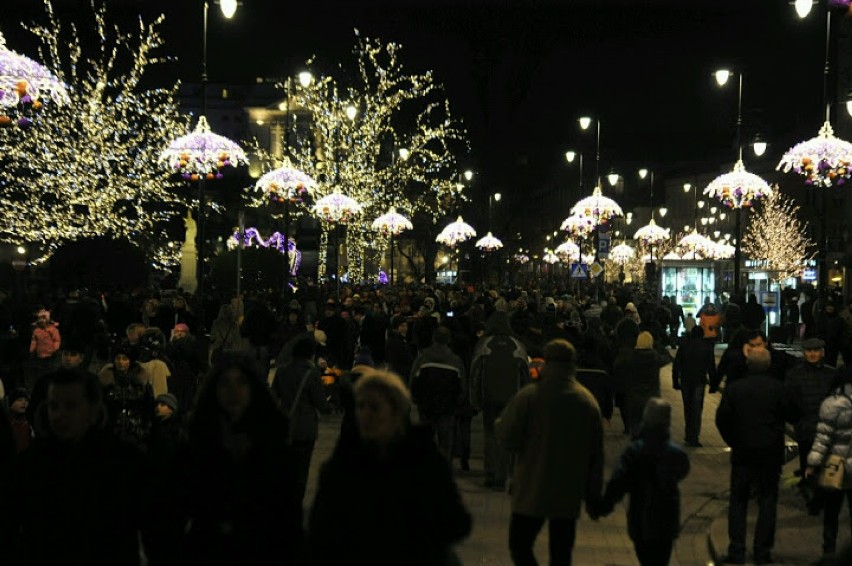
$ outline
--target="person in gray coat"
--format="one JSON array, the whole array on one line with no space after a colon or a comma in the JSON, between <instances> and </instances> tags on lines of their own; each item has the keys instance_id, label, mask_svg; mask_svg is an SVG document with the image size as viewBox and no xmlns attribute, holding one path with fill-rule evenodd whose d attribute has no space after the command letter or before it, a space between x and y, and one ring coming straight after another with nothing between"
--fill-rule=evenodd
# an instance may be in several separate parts
<instances>
[{"instance_id":1,"label":"person in gray coat","mask_svg":"<svg viewBox=\"0 0 852 566\"><path fill-rule=\"evenodd\" d=\"M806 478L814 477L830 454L844 457L845 466L844 483L843 489L834 491L824 490L823 551L826 564L830 563L836 549L836 542L838 531L839 516L844 499L848 500L851 514L852 512L852 459L852 420L852 371L845 366L836 379L831 395L822 402L819 413L819 420L812 446L807 458Z\"/></svg>"},{"instance_id":2,"label":"person in gray coat","mask_svg":"<svg viewBox=\"0 0 852 566\"><path fill-rule=\"evenodd\" d=\"M576 532L576 525L584 500L589 512L599 507L603 480L603 427L600 411L593 395L575 379L577 352L567 340L557 339L545 345L545 362L540 383L526 385L509 403L495 425L498 439L509 452L517 455L512 490L512 513L509 536L510 551L515 565L537 564L533 552L534 542L545 521L549 522L550 564L570 565Z\"/></svg>"},{"instance_id":3,"label":"person in gray coat","mask_svg":"<svg viewBox=\"0 0 852 566\"><path fill-rule=\"evenodd\" d=\"M300 501L304 498L311 458L318 434L318 413L331 414L331 407L324 395L320 372L313 360L315 352L315 341L311 336L307 336L300 339L293 345L291 362L277 370L273 384L273 390L279 401L282 412L290 418L290 441Z\"/></svg>"}]
</instances>

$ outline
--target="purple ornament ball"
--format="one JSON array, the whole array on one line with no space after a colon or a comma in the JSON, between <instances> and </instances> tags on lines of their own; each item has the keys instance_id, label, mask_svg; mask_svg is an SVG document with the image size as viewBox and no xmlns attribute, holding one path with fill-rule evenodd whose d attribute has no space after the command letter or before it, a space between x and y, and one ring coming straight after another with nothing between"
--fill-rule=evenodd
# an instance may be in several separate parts
<instances>
[{"instance_id":1,"label":"purple ornament ball","mask_svg":"<svg viewBox=\"0 0 852 566\"><path fill-rule=\"evenodd\" d=\"M29 118L23 117L21 117L17 122L18 126L23 129L27 129L32 126L32 122Z\"/></svg>"}]
</instances>

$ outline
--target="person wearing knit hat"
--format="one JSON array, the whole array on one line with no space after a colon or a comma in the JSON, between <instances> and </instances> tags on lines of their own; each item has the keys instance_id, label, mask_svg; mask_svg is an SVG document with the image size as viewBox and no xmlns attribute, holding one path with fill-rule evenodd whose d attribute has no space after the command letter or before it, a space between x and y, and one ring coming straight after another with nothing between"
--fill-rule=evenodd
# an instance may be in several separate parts
<instances>
[{"instance_id":1,"label":"person wearing knit hat","mask_svg":"<svg viewBox=\"0 0 852 566\"><path fill-rule=\"evenodd\" d=\"M547 519L549 523L551 564L570 564L575 539L574 534L584 501L588 511L600 497L603 478L603 428L600 410L592 394L576 380L576 350L567 340L557 339L545 345L545 364L542 378L538 383L526 385L508 403L495 425L497 438L505 448L516 456L512 486L512 513L509 529L509 545L514 564L536 564L533 549L536 536Z\"/></svg>"},{"instance_id":2,"label":"person wearing knit hat","mask_svg":"<svg viewBox=\"0 0 852 566\"><path fill-rule=\"evenodd\" d=\"M628 302L624 309L624 313L625 317L631 318L635 322L638 324L641 324L641 319L638 313L638 310L633 302Z\"/></svg>"},{"instance_id":3,"label":"person wearing knit hat","mask_svg":"<svg viewBox=\"0 0 852 566\"><path fill-rule=\"evenodd\" d=\"M17 388L7 395L6 400L8 404L12 427L16 453L19 454L29 447L33 434L32 428L27 418L27 409L29 405L30 396L25 388Z\"/></svg>"},{"instance_id":4,"label":"person wearing knit hat","mask_svg":"<svg viewBox=\"0 0 852 566\"><path fill-rule=\"evenodd\" d=\"M622 418L626 417L627 426L625 432L635 438L639 435L642 414L645 406L650 398L661 396L660 377L661 358L654 348L653 336L648 332L639 332L633 349L624 348L620 349L613 364L613 372L616 380L624 390L624 402L619 407L622 412Z\"/></svg>"},{"instance_id":5,"label":"person wearing knit hat","mask_svg":"<svg viewBox=\"0 0 852 566\"><path fill-rule=\"evenodd\" d=\"M596 514L605 515L611 513L615 505L627 494L631 497L627 513L628 531L640 563L644 565L668 564L673 544L680 531L680 495L678 485L688 474L690 467L689 459L682 449L670 441L671 406L665 401L656 397L650 399L644 408L640 438L631 443L624 451L607 485Z\"/></svg>"},{"instance_id":6,"label":"person wearing knit hat","mask_svg":"<svg viewBox=\"0 0 852 566\"><path fill-rule=\"evenodd\" d=\"M158 396L155 400L155 413L158 418L162 420L170 418L177 413L179 407L177 398L172 394L166 393Z\"/></svg>"}]
</instances>

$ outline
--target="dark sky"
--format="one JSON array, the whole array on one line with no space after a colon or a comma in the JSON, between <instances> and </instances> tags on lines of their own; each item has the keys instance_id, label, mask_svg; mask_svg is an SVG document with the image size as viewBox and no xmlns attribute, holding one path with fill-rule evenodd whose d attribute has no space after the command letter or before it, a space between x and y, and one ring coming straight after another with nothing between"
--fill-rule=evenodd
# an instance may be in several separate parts
<instances>
[{"instance_id":1,"label":"dark sky","mask_svg":"<svg viewBox=\"0 0 852 566\"><path fill-rule=\"evenodd\" d=\"M821 122L824 19L815 10L808 20L799 20L787 0L698 0L660 1L570 0L334 1L244 0L235 20L223 21L216 7L211 8L209 65L211 81L248 81L259 75L279 76L300 70L302 60L314 54L329 67L342 58L350 59L356 26L362 34L404 44L403 62L412 69L432 69L469 131L472 153L462 161L479 172L482 184L517 198L569 184L572 178L562 155L569 146L586 150L587 164L593 161L593 138L581 135L575 119L584 112L602 117L603 173L611 166L628 173L643 164L673 176L693 167L712 169L733 162L736 89L718 89L710 73L721 64L745 68L745 131L761 130L773 142L765 158L773 163L795 139L814 135ZM166 13L167 51L181 59L171 70L184 81L196 81L200 67L201 0L108 0L108 7L121 13ZM12 48L33 54L17 22L39 16L41 3L34 0L4 0L13 7L0 12L0 26ZM56 0L64 16L86 9L87 0Z\"/></svg>"}]
</instances>

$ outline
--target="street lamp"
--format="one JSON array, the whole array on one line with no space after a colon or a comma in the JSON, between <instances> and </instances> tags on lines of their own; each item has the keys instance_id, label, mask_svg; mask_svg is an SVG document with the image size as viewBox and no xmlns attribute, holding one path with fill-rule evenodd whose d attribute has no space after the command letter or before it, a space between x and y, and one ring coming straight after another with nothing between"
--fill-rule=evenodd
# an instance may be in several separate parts
<instances>
[{"instance_id":1,"label":"street lamp","mask_svg":"<svg viewBox=\"0 0 852 566\"><path fill-rule=\"evenodd\" d=\"M346 116L351 120L354 120L357 115L358 111L356 107L355 106L350 104L346 107L345 112Z\"/></svg>"},{"instance_id":2,"label":"street lamp","mask_svg":"<svg viewBox=\"0 0 852 566\"><path fill-rule=\"evenodd\" d=\"M692 189L692 187L691 183L684 183L683 188L684 192L687 193Z\"/></svg>"},{"instance_id":3,"label":"street lamp","mask_svg":"<svg viewBox=\"0 0 852 566\"><path fill-rule=\"evenodd\" d=\"M803 19L807 17L811 11L812 7L814 3L813 0L795 0L794 5L796 12L800 19Z\"/></svg>"},{"instance_id":4,"label":"street lamp","mask_svg":"<svg viewBox=\"0 0 852 566\"><path fill-rule=\"evenodd\" d=\"M407 161L410 156L410 150L406 148L400 148L398 151L399 156L402 161Z\"/></svg>"},{"instance_id":5,"label":"street lamp","mask_svg":"<svg viewBox=\"0 0 852 566\"><path fill-rule=\"evenodd\" d=\"M473 171L469 170L466 170L463 175L464 175L465 180L470 181L471 181L474 175Z\"/></svg>"},{"instance_id":6,"label":"street lamp","mask_svg":"<svg viewBox=\"0 0 852 566\"><path fill-rule=\"evenodd\" d=\"M595 178L598 185L600 184L600 152L601 130L601 122L599 118L595 118L596 126L596 163ZM592 117L584 116L578 119L581 128L586 131L590 126L592 121Z\"/></svg>"},{"instance_id":7,"label":"street lamp","mask_svg":"<svg viewBox=\"0 0 852 566\"><path fill-rule=\"evenodd\" d=\"M640 178L644 180L647 176L649 172L648 169L644 168L640 168L638 172Z\"/></svg>"},{"instance_id":8,"label":"street lamp","mask_svg":"<svg viewBox=\"0 0 852 566\"><path fill-rule=\"evenodd\" d=\"M659 213L662 219L663 218L666 216L666 215L668 211L667 208L663 207L660 207L659 209Z\"/></svg>"},{"instance_id":9,"label":"street lamp","mask_svg":"<svg viewBox=\"0 0 852 566\"><path fill-rule=\"evenodd\" d=\"M752 143L753 150L756 156L760 157L765 153L768 145L766 141L758 133L755 137Z\"/></svg>"},{"instance_id":10,"label":"street lamp","mask_svg":"<svg viewBox=\"0 0 852 566\"><path fill-rule=\"evenodd\" d=\"M619 179L619 175L613 171L614 172L610 172L607 176L608 181L612 187L617 185Z\"/></svg>"},{"instance_id":11,"label":"street lamp","mask_svg":"<svg viewBox=\"0 0 852 566\"><path fill-rule=\"evenodd\" d=\"M219 4L222 15L227 19L231 19L235 14L237 10L238 4L237 0L219 0Z\"/></svg>"}]
</instances>

